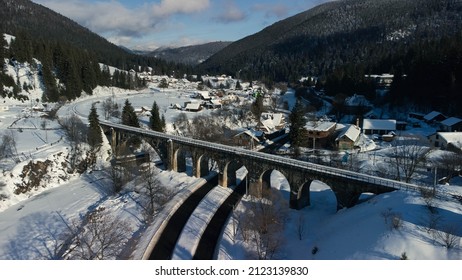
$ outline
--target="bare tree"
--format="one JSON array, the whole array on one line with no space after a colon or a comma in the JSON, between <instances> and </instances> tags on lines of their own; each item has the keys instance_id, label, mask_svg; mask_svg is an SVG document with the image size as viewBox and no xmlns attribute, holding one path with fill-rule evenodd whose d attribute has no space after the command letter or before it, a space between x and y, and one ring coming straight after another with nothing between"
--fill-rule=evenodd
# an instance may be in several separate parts
<instances>
[{"instance_id":1,"label":"bare tree","mask_svg":"<svg viewBox=\"0 0 462 280\"><path fill-rule=\"evenodd\" d=\"M461 237L457 235L458 231L458 228L454 225L449 225L445 227L442 231L437 230L433 230L433 235L436 241L440 243L448 249L455 248L459 246Z\"/></svg>"},{"instance_id":2,"label":"bare tree","mask_svg":"<svg viewBox=\"0 0 462 280\"><path fill-rule=\"evenodd\" d=\"M439 157L438 161L437 159L438 172L441 176L445 176L449 180L458 174L462 168L462 154L458 153L452 152L447 151Z\"/></svg>"},{"instance_id":3,"label":"bare tree","mask_svg":"<svg viewBox=\"0 0 462 280\"><path fill-rule=\"evenodd\" d=\"M71 150L69 154L69 162L71 171L75 170L78 160L79 156L83 153L80 146L86 141L88 128L77 115L73 115L67 118L58 120L61 126L62 126L69 141L71 146Z\"/></svg>"},{"instance_id":4,"label":"bare tree","mask_svg":"<svg viewBox=\"0 0 462 280\"><path fill-rule=\"evenodd\" d=\"M118 104L114 102L115 101L111 98L108 98L104 101L103 101L101 106L103 113L105 119L108 120L110 116L115 117L120 117L120 113Z\"/></svg>"},{"instance_id":5,"label":"bare tree","mask_svg":"<svg viewBox=\"0 0 462 280\"><path fill-rule=\"evenodd\" d=\"M173 125L175 130L176 130L176 133L182 135L182 136L186 136L188 137L192 135L191 132L191 126L187 115L183 112L179 114L178 115L174 121Z\"/></svg>"},{"instance_id":6,"label":"bare tree","mask_svg":"<svg viewBox=\"0 0 462 280\"><path fill-rule=\"evenodd\" d=\"M18 155L17 148L17 144L16 139L17 137L14 131L10 130L9 132L2 135L0 145L0 159L2 158L9 157L13 157L13 158Z\"/></svg>"},{"instance_id":7,"label":"bare tree","mask_svg":"<svg viewBox=\"0 0 462 280\"><path fill-rule=\"evenodd\" d=\"M424 145L424 140L422 139L401 140L397 139L394 143L391 154L392 160L392 165L394 170L394 174L395 179L401 181L410 182L417 168L425 162L427 154L430 150L429 146Z\"/></svg>"},{"instance_id":8,"label":"bare tree","mask_svg":"<svg viewBox=\"0 0 462 280\"><path fill-rule=\"evenodd\" d=\"M87 128L87 127L78 116L74 114L74 115L71 116L67 118L61 119L59 121L60 125L64 128L66 135L69 140L73 145L77 145L84 142L86 138L87 132L86 134Z\"/></svg>"},{"instance_id":9,"label":"bare tree","mask_svg":"<svg viewBox=\"0 0 462 280\"><path fill-rule=\"evenodd\" d=\"M75 220L67 224L68 234L73 242L63 257L67 259L94 260L116 259L129 240L132 230L131 226L125 221L109 214L104 208L100 208L85 216L83 222Z\"/></svg>"},{"instance_id":10,"label":"bare tree","mask_svg":"<svg viewBox=\"0 0 462 280\"><path fill-rule=\"evenodd\" d=\"M247 209L248 219L252 221L251 223L245 223L250 234L250 241L251 243L257 258L262 260L271 259L276 256L284 241L283 232L288 208L287 204L278 191L270 189L264 190L261 198L252 197L251 203L249 209Z\"/></svg>"},{"instance_id":11,"label":"bare tree","mask_svg":"<svg viewBox=\"0 0 462 280\"><path fill-rule=\"evenodd\" d=\"M144 201L143 206L145 214L145 220L149 223L152 219L154 214L158 211L171 199L173 195L173 191L168 188L162 184L158 178L159 173L155 167L152 163L148 163L143 165L139 177L142 181L141 188L139 192L143 197Z\"/></svg>"},{"instance_id":12,"label":"bare tree","mask_svg":"<svg viewBox=\"0 0 462 280\"><path fill-rule=\"evenodd\" d=\"M196 139L218 143L226 143L227 139L225 129L222 123L218 122L213 118L209 116L196 116L192 121L191 127L192 137Z\"/></svg>"}]
</instances>

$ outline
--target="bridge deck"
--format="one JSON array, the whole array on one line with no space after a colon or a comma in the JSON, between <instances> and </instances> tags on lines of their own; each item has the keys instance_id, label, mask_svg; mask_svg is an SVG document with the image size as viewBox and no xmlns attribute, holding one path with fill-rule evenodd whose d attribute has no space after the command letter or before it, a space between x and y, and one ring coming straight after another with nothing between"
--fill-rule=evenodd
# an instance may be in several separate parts
<instances>
[{"instance_id":1,"label":"bridge deck","mask_svg":"<svg viewBox=\"0 0 462 280\"><path fill-rule=\"evenodd\" d=\"M101 125L145 137L152 137L175 142L181 144L193 146L222 153L234 155L238 158L245 157L270 163L274 163L291 168L295 168L299 170L304 170L324 176L360 182L380 186L404 190L418 190L421 188L416 185L379 177L327 166L307 162L284 157L277 155L268 154L220 144L203 141L174 135L170 135L163 133L128 126L120 124L116 124L107 122L100 122Z\"/></svg>"}]
</instances>

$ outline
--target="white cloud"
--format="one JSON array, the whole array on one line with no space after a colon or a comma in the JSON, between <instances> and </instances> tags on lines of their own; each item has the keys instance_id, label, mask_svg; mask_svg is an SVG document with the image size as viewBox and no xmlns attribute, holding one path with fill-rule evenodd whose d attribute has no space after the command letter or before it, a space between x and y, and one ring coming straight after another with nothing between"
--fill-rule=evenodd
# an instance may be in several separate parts
<instances>
[{"instance_id":1,"label":"white cloud","mask_svg":"<svg viewBox=\"0 0 462 280\"><path fill-rule=\"evenodd\" d=\"M189 0L185 1L171 0L163 0L158 4L154 4L152 7L153 15L158 16L168 16L179 13L186 14L197 13L206 10L210 5L210 0Z\"/></svg>"},{"instance_id":2,"label":"white cloud","mask_svg":"<svg viewBox=\"0 0 462 280\"><path fill-rule=\"evenodd\" d=\"M226 23L235 22L241 21L247 18L247 17L246 13L241 10L235 3L234 1L229 0L224 3L223 7L223 11L218 15L214 17L214 20L218 22Z\"/></svg>"},{"instance_id":3,"label":"white cloud","mask_svg":"<svg viewBox=\"0 0 462 280\"><path fill-rule=\"evenodd\" d=\"M132 38L139 38L143 36L155 33L162 27L169 25L170 17L178 13L185 14L191 14L200 12L209 7L209 0L190 0L186 1L164 0L157 4L146 4L136 7L128 8L116 0L104 0L93 2L88 2L84 0L34 0L35 2L43 5L71 19L88 28L94 32L104 36L114 43L125 42Z\"/></svg>"}]
</instances>

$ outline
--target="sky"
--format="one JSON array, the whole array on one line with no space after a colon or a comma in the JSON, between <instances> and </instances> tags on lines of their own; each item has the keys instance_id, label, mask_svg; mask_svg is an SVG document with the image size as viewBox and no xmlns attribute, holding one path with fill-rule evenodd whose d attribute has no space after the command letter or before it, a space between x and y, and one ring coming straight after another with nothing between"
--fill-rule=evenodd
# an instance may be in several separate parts
<instances>
[{"instance_id":1,"label":"sky","mask_svg":"<svg viewBox=\"0 0 462 280\"><path fill-rule=\"evenodd\" d=\"M318 5L333 0L259 0L255 1L241 0L160 0L151 1L145 0L31 0L35 2L49 8L73 20L115 44L138 50L150 50L166 46L184 46L217 41L235 41L253 34L278 21L307 10Z\"/></svg>"}]
</instances>

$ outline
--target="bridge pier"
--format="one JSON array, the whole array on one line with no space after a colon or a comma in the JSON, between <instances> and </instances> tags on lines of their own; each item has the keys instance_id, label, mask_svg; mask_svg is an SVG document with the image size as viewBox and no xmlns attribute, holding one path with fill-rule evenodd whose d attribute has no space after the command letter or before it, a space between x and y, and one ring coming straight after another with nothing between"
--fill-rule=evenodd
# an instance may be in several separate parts
<instances>
[{"instance_id":1,"label":"bridge pier","mask_svg":"<svg viewBox=\"0 0 462 280\"><path fill-rule=\"evenodd\" d=\"M310 186L312 182L312 180L308 180L310 181L303 183L297 190L297 188L293 189L291 184L290 202L289 203L290 208L297 210L300 210L311 205L310 200Z\"/></svg>"},{"instance_id":2,"label":"bridge pier","mask_svg":"<svg viewBox=\"0 0 462 280\"><path fill-rule=\"evenodd\" d=\"M354 206L357 202L362 193L370 193L379 194L400 189L419 189L419 186L412 185L335 168L308 163L252 151L191 139L128 127L124 125L100 122L108 137L111 137L111 143L115 156L123 147L127 136L142 138L148 141L159 154L166 168L171 171L182 172L186 170L185 154L189 153L193 160L193 176L202 177L209 173L211 159L218 163L219 171L219 184L225 188L236 184L236 171L244 165L247 170L248 194L261 196L264 188L271 187L271 172L276 169L285 176L290 186L290 207L294 209L301 209L310 205L310 185L313 180L324 182L333 190L337 200L337 209Z\"/></svg>"},{"instance_id":3,"label":"bridge pier","mask_svg":"<svg viewBox=\"0 0 462 280\"><path fill-rule=\"evenodd\" d=\"M196 155L194 156L193 157L193 163L194 161L193 168L193 173L196 178L200 178L208 175L210 170L209 169L209 158L204 155L199 155L201 156Z\"/></svg>"}]
</instances>

